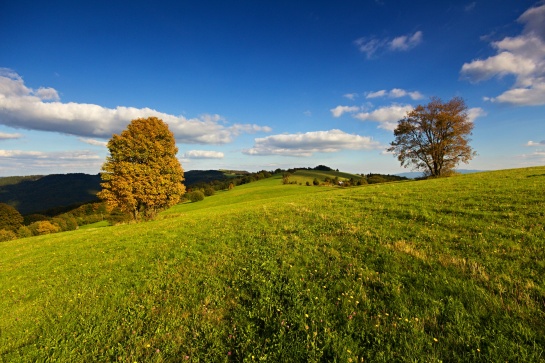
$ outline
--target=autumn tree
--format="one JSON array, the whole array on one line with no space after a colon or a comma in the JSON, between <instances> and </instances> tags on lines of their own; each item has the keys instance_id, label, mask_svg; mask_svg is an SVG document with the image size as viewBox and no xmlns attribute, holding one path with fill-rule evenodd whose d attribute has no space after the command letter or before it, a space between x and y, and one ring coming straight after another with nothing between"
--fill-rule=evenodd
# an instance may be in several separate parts
<instances>
[{"instance_id":1,"label":"autumn tree","mask_svg":"<svg viewBox=\"0 0 545 363\"><path fill-rule=\"evenodd\" d=\"M394 131L395 139L388 150L396 155L402 166L407 167L412 164L414 170L422 170L426 176L440 177L450 174L460 162L467 163L476 155L469 145L469 139L474 125L469 119L466 105L463 99L456 97L445 103L438 98L432 98L427 105L419 105L413 110L408 112L405 118L398 121L398 125Z\"/></svg>"},{"instance_id":2,"label":"autumn tree","mask_svg":"<svg viewBox=\"0 0 545 363\"><path fill-rule=\"evenodd\" d=\"M98 193L99 197L107 202L109 209L118 208L131 215L134 220L147 219L153 219L158 212L178 203L185 191L183 170L176 156L178 150L175 144L174 135L163 121L155 117L134 119L120 135L114 134L107 144L110 154L102 167L102 191Z\"/></svg>"}]
</instances>

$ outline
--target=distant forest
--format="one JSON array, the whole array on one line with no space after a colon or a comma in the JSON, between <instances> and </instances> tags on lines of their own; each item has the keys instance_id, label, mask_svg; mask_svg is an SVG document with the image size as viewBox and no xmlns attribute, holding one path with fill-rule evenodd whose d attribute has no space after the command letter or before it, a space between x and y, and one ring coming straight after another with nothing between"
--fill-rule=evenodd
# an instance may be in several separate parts
<instances>
[{"instance_id":1,"label":"distant forest","mask_svg":"<svg viewBox=\"0 0 545 363\"><path fill-rule=\"evenodd\" d=\"M63 208L58 211L54 211L56 208L65 207L71 208L86 203L98 201L96 194L101 189L100 184L100 175L76 174L57 174L44 176L20 177L14 177L0 178L0 203L5 203L14 207L23 215L35 213L43 213L50 210L53 215L64 212Z\"/></svg>"}]
</instances>

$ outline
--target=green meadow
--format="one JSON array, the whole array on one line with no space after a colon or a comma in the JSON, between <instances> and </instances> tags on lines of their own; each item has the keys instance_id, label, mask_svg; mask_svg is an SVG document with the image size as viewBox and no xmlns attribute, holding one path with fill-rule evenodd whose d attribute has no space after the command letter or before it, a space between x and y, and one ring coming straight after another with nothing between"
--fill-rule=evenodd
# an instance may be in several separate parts
<instances>
[{"instance_id":1,"label":"green meadow","mask_svg":"<svg viewBox=\"0 0 545 363\"><path fill-rule=\"evenodd\" d=\"M347 188L320 186L283 185L280 175L218 193L199 202L180 204L162 213L155 221L109 227L104 223L79 230L0 243L0 362L393 362L515 362L545 362L545 166L455 176L448 178L378 184Z\"/></svg>"}]
</instances>

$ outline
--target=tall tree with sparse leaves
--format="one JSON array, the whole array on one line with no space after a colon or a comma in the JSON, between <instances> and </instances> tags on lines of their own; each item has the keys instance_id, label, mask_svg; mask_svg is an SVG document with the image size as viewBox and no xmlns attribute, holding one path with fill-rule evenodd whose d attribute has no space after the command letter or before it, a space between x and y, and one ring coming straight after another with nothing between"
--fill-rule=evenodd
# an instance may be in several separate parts
<instances>
[{"instance_id":1,"label":"tall tree with sparse leaves","mask_svg":"<svg viewBox=\"0 0 545 363\"><path fill-rule=\"evenodd\" d=\"M162 120L155 117L134 119L120 135L114 134L107 144L110 154L102 167L102 191L98 193L99 198L107 202L110 209L118 208L131 215L134 220L153 219L158 212L178 203L185 191L183 170L176 156L178 151L173 134Z\"/></svg>"},{"instance_id":2,"label":"tall tree with sparse leaves","mask_svg":"<svg viewBox=\"0 0 545 363\"><path fill-rule=\"evenodd\" d=\"M456 97L445 103L434 96L427 105L419 105L413 110L407 113L406 117L398 121L398 125L394 131L395 139L387 150L395 154L403 167L413 166L413 170L422 170L426 176L436 177L450 175L460 162L468 163L476 154L469 145L470 137L474 124L468 117L467 107L463 99Z\"/></svg>"}]
</instances>

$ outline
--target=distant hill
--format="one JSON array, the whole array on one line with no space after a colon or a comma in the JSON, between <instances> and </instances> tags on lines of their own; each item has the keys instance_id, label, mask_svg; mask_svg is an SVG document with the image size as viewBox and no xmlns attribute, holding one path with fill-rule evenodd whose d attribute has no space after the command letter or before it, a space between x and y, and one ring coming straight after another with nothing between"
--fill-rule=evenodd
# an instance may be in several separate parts
<instances>
[{"instance_id":1,"label":"distant hill","mask_svg":"<svg viewBox=\"0 0 545 363\"><path fill-rule=\"evenodd\" d=\"M51 209L60 207L92 202L97 200L96 193L101 190L100 183L100 175L76 174L57 174L44 176L35 180L31 179L23 179L18 183L0 186L0 202L11 205L17 209L23 215L41 212Z\"/></svg>"},{"instance_id":2,"label":"distant hill","mask_svg":"<svg viewBox=\"0 0 545 363\"><path fill-rule=\"evenodd\" d=\"M184 172L184 176L185 180L184 183L187 187L197 183L206 182L206 183L218 180L220 181L226 179L227 177L224 172L216 170L193 170Z\"/></svg>"},{"instance_id":3,"label":"distant hill","mask_svg":"<svg viewBox=\"0 0 545 363\"><path fill-rule=\"evenodd\" d=\"M97 201L96 194L101 190L99 174L93 175L77 173L73 174L56 174L44 176L22 176L0 177L0 203L5 203L14 207L23 215L48 212L55 214L62 212L63 207L77 206L86 203ZM216 180L223 180L227 178L223 172L214 170L194 170L185 172L185 185L189 186L200 182L210 182Z\"/></svg>"},{"instance_id":4,"label":"distant hill","mask_svg":"<svg viewBox=\"0 0 545 363\"><path fill-rule=\"evenodd\" d=\"M23 181L34 181L39 179L43 177L45 175L32 175L28 176L18 176L0 177L0 187L1 187L9 185L17 184Z\"/></svg>"}]
</instances>

